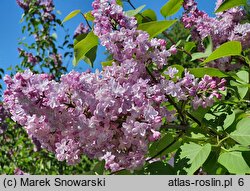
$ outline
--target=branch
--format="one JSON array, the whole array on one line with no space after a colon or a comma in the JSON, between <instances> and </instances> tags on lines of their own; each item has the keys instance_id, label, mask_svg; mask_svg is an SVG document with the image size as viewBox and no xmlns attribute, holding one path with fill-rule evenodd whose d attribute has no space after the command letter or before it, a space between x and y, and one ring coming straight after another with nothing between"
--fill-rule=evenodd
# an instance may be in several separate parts
<instances>
[{"instance_id":1,"label":"branch","mask_svg":"<svg viewBox=\"0 0 250 191\"><path fill-rule=\"evenodd\" d=\"M186 115L194 121L200 126L201 126L201 125L200 121L193 116L193 115L186 111L185 110Z\"/></svg>"},{"instance_id":2,"label":"branch","mask_svg":"<svg viewBox=\"0 0 250 191\"><path fill-rule=\"evenodd\" d=\"M187 130L189 127L189 125L179 125L169 124L165 124L167 125L162 125L161 128L173 129L182 130Z\"/></svg>"},{"instance_id":3,"label":"branch","mask_svg":"<svg viewBox=\"0 0 250 191\"><path fill-rule=\"evenodd\" d=\"M132 4L130 0L127 0L127 1L133 9L136 9L134 5Z\"/></svg>"},{"instance_id":4,"label":"branch","mask_svg":"<svg viewBox=\"0 0 250 191\"><path fill-rule=\"evenodd\" d=\"M185 132L181 132L174 140L173 142L172 142L161 150L156 154L152 157L146 160L146 162L148 162L152 160L161 154L166 150L176 143L183 134Z\"/></svg>"},{"instance_id":5,"label":"branch","mask_svg":"<svg viewBox=\"0 0 250 191\"><path fill-rule=\"evenodd\" d=\"M90 24L84 14L81 12L81 13L85 20L87 24L90 29L91 31L92 29L92 28Z\"/></svg>"}]
</instances>

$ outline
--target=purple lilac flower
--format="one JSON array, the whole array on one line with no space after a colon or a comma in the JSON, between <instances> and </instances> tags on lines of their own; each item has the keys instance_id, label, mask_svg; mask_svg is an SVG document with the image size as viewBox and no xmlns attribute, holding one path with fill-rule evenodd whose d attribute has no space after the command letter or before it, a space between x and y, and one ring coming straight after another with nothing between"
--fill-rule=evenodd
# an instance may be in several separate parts
<instances>
[{"instance_id":1,"label":"purple lilac flower","mask_svg":"<svg viewBox=\"0 0 250 191\"><path fill-rule=\"evenodd\" d=\"M182 21L185 27L192 29L192 35L193 39L198 41L202 46L202 40L207 37L211 36L213 43L214 49L215 49L222 44L228 41L236 40L241 42L245 50L250 47L249 39L250 33L250 24L240 24L241 20L245 18L245 13L243 9L239 7L232 8L227 10L223 12L217 13L215 17L209 17L205 12L198 10L197 3L193 0L184 0L183 6L185 11L182 17ZM207 65L210 67L215 67L225 71L233 70L242 66L239 64L230 64L230 57L225 59L220 59L212 62ZM218 0L216 4L216 10L220 6L223 1L222 0Z\"/></svg>"},{"instance_id":2,"label":"purple lilac flower","mask_svg":"<svg viewBox=\"0 0 250 191\"><path fill-rule=\"evenodd\" d=\"M21 169L17 168L14 170L14 175L29 175L29 174L22 171Z\"/></svg>"},{"instance_id":3,"label":"purple lilac flower","mask_svg":"<svg viewBox=\"0 0 250 191\"><path fill-rule=\"evenodd\" d=\"M16 0L17 4L25 11L29 10L29 6L30 0Z\"/></svg>"},{"instance_id":4,"label":"purple lilac flower","mask_svg":"<svg viewBox=\"0 0 250 191\"><path fill-rule=\"evenodd\" d=\"M197 3L193 0L185 0L183 4L185 11L182 17L182 21L184 24L186 28L192 28L193 30L192 34L194 38L200 41L206 37L211 35L213 42L215 48L227 41L228 41L230 37L234 30L235 26L237 26L242 18L244 18L244 11L240 8L233 8L228 10L221 13L216 14L216 17L213 18L208 16L205 12L198 10ZM222 2L221 0L217 2L217 8Z\"/></svg>"},{"instance_id":5,"label":"purple lilac flower","mask_svg":"<svg viewBox=\"0 0 250 191\"><path fill-rule=\"evenodd\" d=\"M162 39L156 39L154 38L150 40L149 35L143 31L137 30L137 22L135 17L129 17L124 14L122 8L113 1L109 0L99 1L101 0L95 0L92 5L94 9L91 14L95 17L94 23L95 23L94 29L94 33L98 36L100 40L102 45L106 47L108 51L112 54L114 59L119 62L122 63L128 60L134 59L138 62L138 66L142 69L141 74L145 73L145 63L152 62L156 63L158 68L162 68L163 66L167 64L167 58L171 55L170 51L166 50L166 42Z\"/></svg>"},{"instance_id":6,"label":"purple lilac flower","mask_svg":"<svg viewBox=\"0 0 250 191\"><path fill-rule=\"evenodd\" d=\"M158 86L151 86L148 80L135 78L134 73L130 73L130 67L137 67L131 62L128 66L128 70L120 66L113 66L100 73L82 73L72 72L62 77L60 82L56 82L51 80L48 75L42 74L32 74L29 70L23 74L17 73L12 80L9 76L4 77L7 85L7 89L4 94L4 100L15 121L26 127L28 134L35 137L41 143L42 147L47 149L56 153L58 160L66 160L70 165L79 162L80 155L85 154L92 158L102 158L106 153L111 152L115 157L112 163L107 161L115 170L115 167L133 169L135 164L143 164L144 158L147 151L147 146L150 141L158 139L160 134L159 131L162 116L166 116L170 113L169 122L174 119L173 115L161 106L160 101L154 101L151 97L157 97L162 94ZM149 89L154 88L155 92Z\"/></svg>"},{"instance_id":7,"label":"purple lilac flower","mask_svg":"<svg viewBox=\"0 0 250 191\"><path fill-rule=\"evenodd\" d=\"M89 33L90 30L88 26L86 26L82 23L80 23L76 29L74 33L74 38L75 38L80 35L82 34L86 34Z\"/></svg>"},{"instance_id":8,"label":"purple lilac flower","mask_svg":"<svg viewBox=\"0 0 250 191\"><path fill-rule=\"evenodd\" d=\"M167 80L163 79L161 82L163 90L164 88L165 93L180 100L190 100L192 105L194 109L198 109L199 105L205 108L213 105L215 99L221 99L222 96L220 92L225 90L226 79L220 79L216 77L211 77L207 75L205 75L199 82L199 79L194 77L195 76L189 73L190 72L185 71L184 77L179 79L175 82L171 80ZM169 68L165 74L168 74L171 78L172 73L171 72L169 72L174 70L173 68L169 67ZM177 68L174 72L178 72Z\"/></svg>"}]
</instances>

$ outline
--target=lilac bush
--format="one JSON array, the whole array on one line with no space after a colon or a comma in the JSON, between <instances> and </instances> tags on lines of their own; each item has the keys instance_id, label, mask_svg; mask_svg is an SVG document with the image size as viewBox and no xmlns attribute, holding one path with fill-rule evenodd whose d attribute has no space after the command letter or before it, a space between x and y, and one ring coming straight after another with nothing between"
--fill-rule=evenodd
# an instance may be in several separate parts
<instances>
[{"instance_id":1,"label":"lilac bush","mask_svg":"<svg viewBox=\"0 0 250 191\"><path fill-rule=\"evenodd\" d=\"M183 78L172 80L177 70L169 68L168 72L169 80L157 73L167 62L167 58L172 54L165 47L166 42L161 39L150 39L147 33L136 29L136 21L134 17L126 17L120 6L113 1L101 1L97 0L92 3L94 9L92 13L95 18L94 32L100 38L101 42L110 52L115 60L112 66L106 67L102 72L90 73L82 73L72 72L62 76L60 82L52 81L51 76L44 74L34 74L28 71L17 73L12 80L9 76L4 77L8 88L4 94L4 101L13 116L13 120L25 127L28 133L38 139L43 148L56 153L58 160L66 160L69 165L79 162L80 155L84 154L91 158L104 159L106 168L115 171L125 168L133 170L144 164L149 142L155 141L160 138L160 130L163 116L169 123L175 120L176 110L169 110L160 104L168 101L167 94L180 100L187 100L193 98L191 103L196 110L199 106L207 107L213 105L214 97L221 98L221 94L217 90L224 90L225 81L206 76L200 81L186 71ZM153 80L146 68L153 63L157 64L154 70L155 77ZM113 21L117 23L116 27L112 26Z\"/></svg>"},{"instance_id":2,"label":"lilac bush","mask_svg":"<svg viewBox=\"0 0 250 191\"><path fill-rule=\"evenodd\" d=\"M168 34L168 28L176 21L157 21L150 13L132 11L127 12L114 0L94 0L92 4L91 18L83 14L86 24L80 23L74 34L75 41L74 46L75 59L88 60L98 44L97 38L110 54L111 59L110 63L104 66L102 71L97 70L93 73L89 71L81 72L72 71L66 74L54 76L53 71L47 74L34 72L28 69L11 76L6 75L4 79L7 87L4 93L4 107L10 113L13 120L25 128L29 137L39 144L36 149L43 148L54 154L59 161L65 161L70 165L75 165L81 162L82 156L101 161L94 170L95 174L110 173L115 175L128 169L130 173L153 174L162 170L166 173L183 174L218 174L230 174L250 173L250 169L239 149L249 152L249 142L244 137L249 135L249 129L245 128L249 121L249 59L248 55L249 47L249 24L239 22L247 16L242 7L231 7L227 10L217 13L215 18L209 17L207 13L198 10L197 5L193 0L185 0L182 4L185 10L181 19L186 28L190 29L194 42L186 38L183 48L181 43L176 43ZM202 51L206 49L204 41L208 37L212 38L212 50L200 59L194 61L204 65L207 58L209 63L206 67L192 68L184 68L184 63L170 64L168 60L181 52L192 58L194 51ZM53 17L48 15L53 9L53 1L36 1L46 14L45 19ZM26 55L28 63L35 64L40 58L20 49L20 54ZM63 58L55 52L49 55L53 62L54 66L60 66ZM244 167L240 168L232 167L228 161L231 157ZM18 1L20 7L27 11L31 1ZM169 10L172 4L166 3L160 12L165 16L170 16L164 10ZM216 10L227 2L217 1ZM107 171L95 169L103 165ZM235 50L231 50L233 45L237 46ZM134 8L133 3L127 2ZM93 21L93 28L89 24ZM225 73L228 69L232 73Z\"/></svg>"}]
</instances>

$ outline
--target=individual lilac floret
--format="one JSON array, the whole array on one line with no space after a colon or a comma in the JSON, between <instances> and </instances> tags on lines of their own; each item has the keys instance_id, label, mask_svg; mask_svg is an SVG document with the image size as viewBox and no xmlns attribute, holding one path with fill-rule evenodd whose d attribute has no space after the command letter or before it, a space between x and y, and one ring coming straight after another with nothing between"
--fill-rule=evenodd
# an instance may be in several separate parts
<instances>
[{"instance_id":1,"label":"individual lilac floret","mask_svg":"<svg viewBox=\"0 0 250 191\"><path fill-rule=\"evenodd\" d=\"M17 167L14 171L14 175L28 175L30 174L26 173L20 169L18 168Z\"/></svg>"},{"instance_id":2,"label":"individual lilac floret","mask_svg":"<svg viewBox=\"0 0 250 191\"><path fill-rule=\"evenodd\" d=\"M86 34L89 33L90 30L88 26L86 24L86 26L82 23L80 23L76 29L74 33L74 38L75 38L80 35L82 34Z\"/></svg>"},{"instance_id":3,"label":"individual lilac floret","mask_svg":"<svg viewBox=\"0 0 250 191\"><path fill-rule=\"evenodd\" d=\"M178 70L176 68L168 67L168 70L167 70L163 73L167 75L171 78L174 78L176 76L174 75L178 73Z\"/></svg>"}]
</instances>

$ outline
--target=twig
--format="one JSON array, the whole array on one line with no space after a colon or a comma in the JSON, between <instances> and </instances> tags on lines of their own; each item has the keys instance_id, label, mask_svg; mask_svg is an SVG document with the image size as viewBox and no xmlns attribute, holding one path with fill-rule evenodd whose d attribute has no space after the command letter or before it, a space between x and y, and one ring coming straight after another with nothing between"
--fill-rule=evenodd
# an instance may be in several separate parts
<instances>
[{"instance_id":1,"label":"twig","mask_svg":"<svg viewBox=\"0 0 250 191\"><path fill-rule=\"evenodd\" d=\"M166 31L163 31L162 33L165 37L169 39L172 44L176 44L176 42L168 35Z\"/></svg>"},{"instance_id":2,"label":"twig","mask_svg":"<svg viewBox=\"0 0 250 191\"><path fill-rule=\"evenodd\" d=\"M174 140L173 142L172 142L161 150L156 154L150 158L145 161L148 162L152 160L161 154L166 150L176 143L183 134L183 132L181 132Z\"/></svg>"},{"instance_id":3,"label":"twig","mask_svg":"<svg viewBox=\"0 0 250 191\"><path fill-rule=\"evenodd\" d=\"M132 4L130 0L127 0L127 1L133 9L136 9L133 4Z\"/></svg>"},{"instance_id":4,"label":"twig","mask_svg":"<svg viewBox=\"0 0 250 191\"><path fill-rule=\"evenodd\" d=\"M194 121L200 126L201 126L201 124L199 120L194 117L194 116L189 113L190 112L185 111L186 115Z\"/></svg>"},{"instance_id":5,"label":"twig","mask_svg":"<svg viewBox=\"0 0 250 191\"><path fill-rule=\"evenodd\" d=\"M81 13L85 20L87 24L90 29L91 31L92 29L92 28L90 24L84 14L81 12Z\"/></svg>"},{"instance_id":6,"label":"twig","mask_svg":"<svg viewBox=\"0 0 250 191\"><path fill-rule=\"evenodd\" d=\"M161 128L173 129L182 130L186 130L190 127L187 125L180 125L166 124L167 125L162 125Z\"/></svg>"}]
</instances>

